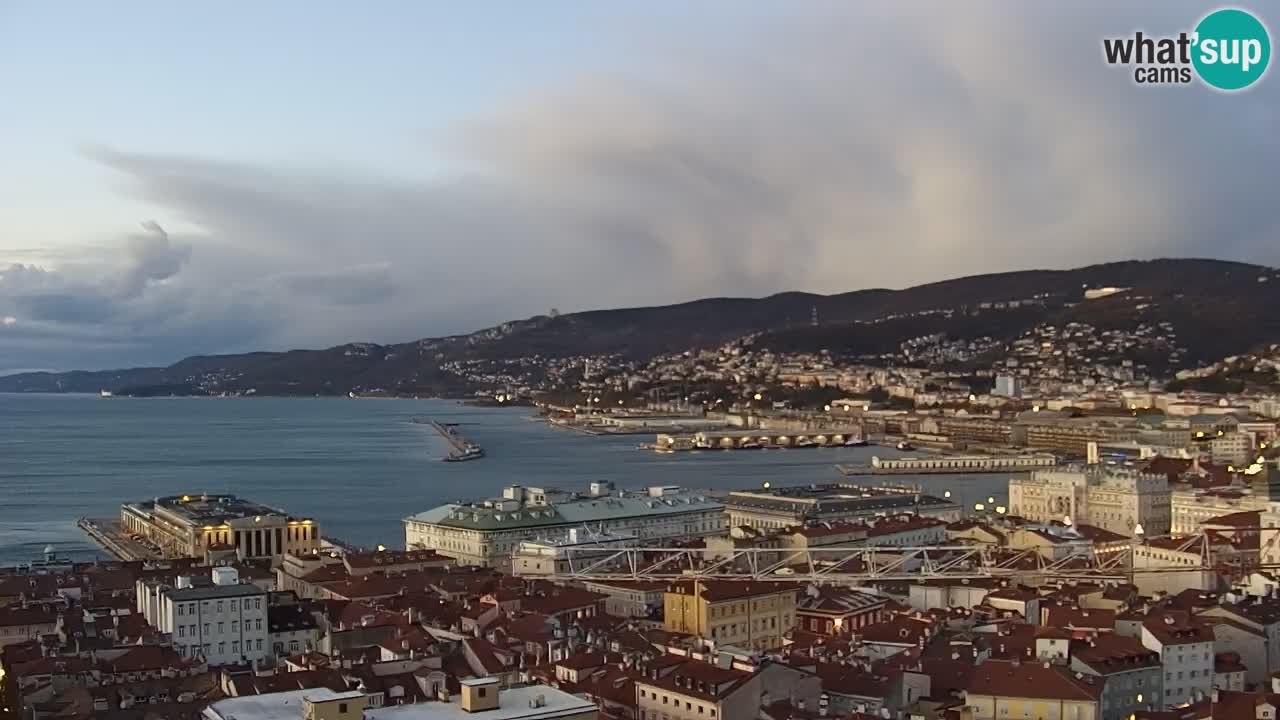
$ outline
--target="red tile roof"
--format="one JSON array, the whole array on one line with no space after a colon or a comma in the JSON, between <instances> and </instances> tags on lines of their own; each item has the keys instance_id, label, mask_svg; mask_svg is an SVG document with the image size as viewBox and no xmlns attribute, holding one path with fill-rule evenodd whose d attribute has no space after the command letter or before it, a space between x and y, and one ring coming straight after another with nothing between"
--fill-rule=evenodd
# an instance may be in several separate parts
<instances>
[{"instance_id":1,"label":"red tile roof","mask_svg":"<svg viewBox=\"0 0 1280 720\"><path fill-rule=\"evenodd\" d=\"M970 695L1097 702L1103 692L1103 682L1091 683L1077 679L1062 667L1046 663L994 660L990 660L975 668L968 691Z\"/></svg>"}]
</instances>

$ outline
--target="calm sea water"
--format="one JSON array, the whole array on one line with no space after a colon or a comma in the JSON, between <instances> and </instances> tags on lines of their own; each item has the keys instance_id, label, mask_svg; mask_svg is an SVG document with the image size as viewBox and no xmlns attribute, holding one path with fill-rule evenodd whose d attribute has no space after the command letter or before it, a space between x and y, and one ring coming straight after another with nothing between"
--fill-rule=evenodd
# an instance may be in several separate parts
<instances>
[{"instance_id":1,"label":"calm sea water","mask_svg":"<svg viewBox=\"0 0 1280 720\"><path fill-rule=\"evenodd\" d=\"M664 455L635 449L653 436L590 437L532 422L529 408L480 409L445 401L253 398L102 399L95 396L0 394L0 565L26 562L51 544L62 554L91 558L97 551L74 525L78 516L115 517L121 502L164 495L229 492L319 520L326 534L363 545L403 545L402 517L445 502L493 495L509 484L585 489L592 480L607 479L624 488L667 483L709 489L757 488L767 481L775 486L839 481L834 463L867 463L873 454L897 455L887 448L799 449ZM968 504L1005 495L1006 478L999 476L892 478L921 484L937 493L950 488L954 497ZM462 424L460 432L485 446L487 458L469 463L440 463L449 448L430 428L409 422L416 415Z\"/></svg>"}]
</instances>

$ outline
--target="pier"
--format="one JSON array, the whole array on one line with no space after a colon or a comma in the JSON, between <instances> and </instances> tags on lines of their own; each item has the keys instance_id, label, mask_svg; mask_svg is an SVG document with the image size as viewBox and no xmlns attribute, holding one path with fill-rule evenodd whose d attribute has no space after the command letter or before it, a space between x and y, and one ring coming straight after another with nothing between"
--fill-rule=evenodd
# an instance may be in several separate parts
<instances>
[{"instance_id":1,"label":"pier","mask_svg":"<svg viewBox=\"0 0 1280 720\"><path fill-rule=\"evenodd\" d=\"M127 561L154 560L162 558L162 554L124 530L118 519L89 518L81 517L76 524L92 540L104 550L118 560Z\"/></svg>"},{"instance_id":2,"label":"pier","mask_svg":"<svg viewBox=\"0 0 1280 720\"><path fill-rule=\"evenodd\" d=\"M482 447L464 437L452 427L433 420L418 418L414 418L413 422L420 424L426 424L430 426L453 447L453 451L444 460L452 462L458 462L484 458L484 451Z\"/></svg>"},{"instance_id":3,"label":"pier","mask_svg":"<svg viewBox=\"0 0 1280 720\"><path fill-rule=\"evenodd\" d=\"M975 474L1009 472L1026 472L1054 467L1057 463L1056 457L1048 453L1027 455L994 456L961 456L918 458L887 458L873 457L870 466L858 466L843 464L835 466L840 473L847 476L884 475L963 474Z\"/></svg>"},{"instance_id":4,"label":"pier","mask_svg":"<svg viewBox=\"0 0 1280 720\"><path fill-rule=\"evenodd\" d=\"M866 444L861 430L857 428L829 429L792 431L742 430L702 431L691 434L658 434L652 448L660 452L685 451L719 449L723 450L773 448L801 448L858 446Z\"/></svg>"}]
</instances>

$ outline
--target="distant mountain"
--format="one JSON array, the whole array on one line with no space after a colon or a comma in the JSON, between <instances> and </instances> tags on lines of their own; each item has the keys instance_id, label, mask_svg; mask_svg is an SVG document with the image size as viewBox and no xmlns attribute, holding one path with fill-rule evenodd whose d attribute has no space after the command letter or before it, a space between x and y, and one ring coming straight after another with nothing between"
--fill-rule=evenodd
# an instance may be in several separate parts
<instances>
[{"instance_id":1,"label":"distant mountain","mask_svg":"<svg viewBox=\"0 0 1280 720\"><path fill-rule=\"evenodd\" d=\"M255 391L260 394L344 394L352 390L376 388L407 394L449 394L471 390L440 365L458 360L615 354L643 360L660 353L712 346L757 333L757 344L781 350L830 350L857 354L892 347L910 338L942 331L956 337L979 335L1010 339L1041 323L1081 322L1104 328L1129 329L1140 323L1170 322L1186 350L1186 363L1208 362L1280 340L1280 272L1263 266L1213 260L1168 259L1111 263L1061 271L1038 270L971 276L899 290L870 289L832 295L791 292L758 299L712 298L677 305L592 311L515 321L467 335L390 345L350 344L326 349L190 357L165 368L139 368L98 372L30 373L0 377L0 392L91 392L145 387L157 392ZM1123 287L1126 292L1084 301L1086 288Z\"/></svg>"}]
</instances>

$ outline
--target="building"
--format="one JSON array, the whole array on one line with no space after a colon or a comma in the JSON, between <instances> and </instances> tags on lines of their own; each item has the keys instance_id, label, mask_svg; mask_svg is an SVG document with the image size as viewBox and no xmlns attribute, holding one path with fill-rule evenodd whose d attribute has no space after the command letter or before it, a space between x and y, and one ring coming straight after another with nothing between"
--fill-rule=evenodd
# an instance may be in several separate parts
<instances>
[{"instance_id":1,"label":"building","mask_svg":"<svg viewBox=\"0 0 1280 720\"><path fill-rule=\"evenodd\" d=\"M655 581L610 580L612 581L587 581L582 584L586 590L605 596L605 613L616 617L641 618L657 617L663 611L666 583Z\"/></svg>"},{"instance_id":2,"label":"building","mask_svg":"<svg viewBox=\"0 0 1280 720\"><path fill-rule=\"evenodd\" d=\"M369 701L382 694L359 690L336 692L327 688L299 690L229 698L212 703L202 714L205 720L598 720L598 707L590 701L547 685L503 688L495 677L461 679L459 695L444 696L441 701L375 706Z\"/></svg>"},{"instance_id":3,"label":"building","mask_svg":"<svg viewBox=\"0 0 1280 720\"><path fill-rule=\"evenodd\" d=\"M1090 525L1125 536L1133 536L1139 524L1147 536L1167 535L1171 526L1171 497L1167 477L1160 474L1107 466L1087 466L1034 472L1028 477L1014 477L1009 480L1009 513L1034 522L1067 522Z\"/></svg>"},{"instance_id":4,"label":"building","mask_svg":"<svg viewBox=\"0 0 1280 720\"><path fill-rule=\"evenodd\" d=\"M1062 666L1050 663L996 660L987 660L975 669L965 694L965 707L960 717L975 720L1006 720L1010 718L1029 720L1101 720L1100 706L1103 684L1084 674L1078 679Z\"/></svg>"},{"instance_id":5,"label":"building","mask_svg":"<svg viewBox=\"0 0 1280 720\"><path fill-rule=\"evenodd\" d=\"M794 585L783 583L716 581L674 583L664 594L664 626L669 631L690 634L709 639L724 645L731 645L755 651L783 648L783 637L795 624L798 591Z\"/></svg>"},{"instance_id":6,"label":"building","mask_svg":"<svg viewBox=\"0 0 1280 720\"><path fill-rule=\"evenodd\" d=\"M136 585L137 609L152 626L171 637L174 648L185 658L203 658L211 665L257 663L272 656L268 619L268 592L253 584L241 583L235 568L214 567L210 579L179 576L174 586L155 580L139 580Z\"/></svg>"},{"instance_id":7,"label":"building","mask_svg":"<svg viewBox=\"0 0 1280 720\"><path fill-rule=\"evenodd\" d=\"M558 495L542 489L512 486L505 489L503 497L475 503L444 505L404 519L406 546L410 549L434 549L437 553L454 558L460 564L492 567L510 571L512 557L522 542L550 538L566 538L571 529L586 532L633 536L640 541L696 538L721 532L723 528L723 506L708 496L656 487L643 494L600 495L596 496Z\"/></svg>"},{"instance_id":8,"label":"building","mask_svg":"<svg viewBox=\"0 0 1280 720\"><path fill-rule=\"evenodd\" d=\"M592 563L615 554L619 548L636 545L636 536L629 534L579 532L579 528L570 528L564 538L525 540L519 543L511 560L511 573L521 577L553 577L584 569Z\"/></svg>"},{"instance_id":9,"label":"building","mask_svg":"<svg viewBox=\"0 0 1280 720\"><path fill-rule=\"evenodd\" d=\"M1162 696L1163 670L1160 655L1146 647L1137 639L1112 633L1101 633L1073 644L1070 655L1070 669L1074 672L1097 677L1102 683L1101 720L1128 720L1133 713L1158 708Z\"/></svg>"},{"instance_id":10,"label":"building","mask_svg":"<svg viewBox=\"0 0 1280 720\"><path fill-rule=\"evenodd\" d=\"M8 645L34 640L46 635L53 634L56 630L58 618L57 613L50 609L36 606L26 608L21 603L0 607L0 649Z\"/></svg>"},{"instance_id":11,"label":"building","mask_svg":"<svg viewBox=\"0 0 1280 720\"><path fill-rule=\"evenodd\" d=\"M126 504L121 506L121 525L127 531L141 536L159 548L166 557L179 558L194 557L210 563L228 559L269 558L278 565L285 553L304 554L319 550L321 539L319 525L314 519L293 517L282 511L230 495L202 495L173 496Z\"/></svg>"},{"instance_id":12,"label":"building","mask_svg":"<svg viewBox=\"0 0 1280 720\"><path fill-rule=\"evenodd\" d=\"M921 493L914 488L894 487L870 487L848 484L826 484L731 492L722 499L730 527L743 526L762 529L795 527L848 519L909 513L951 521L959 520L963 509L951 500Z\"/></svg>"},{"instance_id":13,"label":"building","mask_svg":"<svg viewBox=\"0 0 1280 720\"><path fill-rule=\"evenodd\" d=\"M936 419L937 433L948 437L952 442L961 441L1005 445L1010 444L1012 429L1011 423L982 418L968 418L944 417Z\"/></svg>"},{"instance_id":14,"label":"building","mask_svg":"<svg viewBox=\"0 0 1280 720\"><path fill-rule=\"evenodd\" d=\"M1163 707L1172 707L1211 695L1214 672L1214 635L1207 625L1184 611L1169 610L1149 615L1142 623L1141 639L1144 646L1160 654L1163 674Z\"/></svg>"},{"instance_id":15,"label":"building","mask_svg":"<svg viewBox=\"0 0 1280 720\"><path fill-rule=\"evenodd\" d=\"M757 717L762 689L760 674L731 668L723 668L697 661L688 661L672 666L668 663L656 662L641 668L644 677L636 681L637 703L640 720L729 720Z\"/></svg>"},{"instance_id":16,"label":"building","mask_svg":"<svg viewBox=\"0 0 1280 720\"><path fill-rule=\"evenodd\" d=\"M1022 391L1022 386L1021 379L1015 375L1002 374L996 376L992 394L998 396L1012 398L1017 398L1021 397Z\"/></svg>"},{"instance_id":17,"label":"building","mask_svg":"<svg viewBox=\"0 0 1280 720\"><path fill-rule=\"evenodd\" d=\"M815 634L836 637L848 637L863 628L877 623L884 617L888 598L853 589L809 586L801 596L796 611L798 629Z\"/></svg>"}]
</instances>

